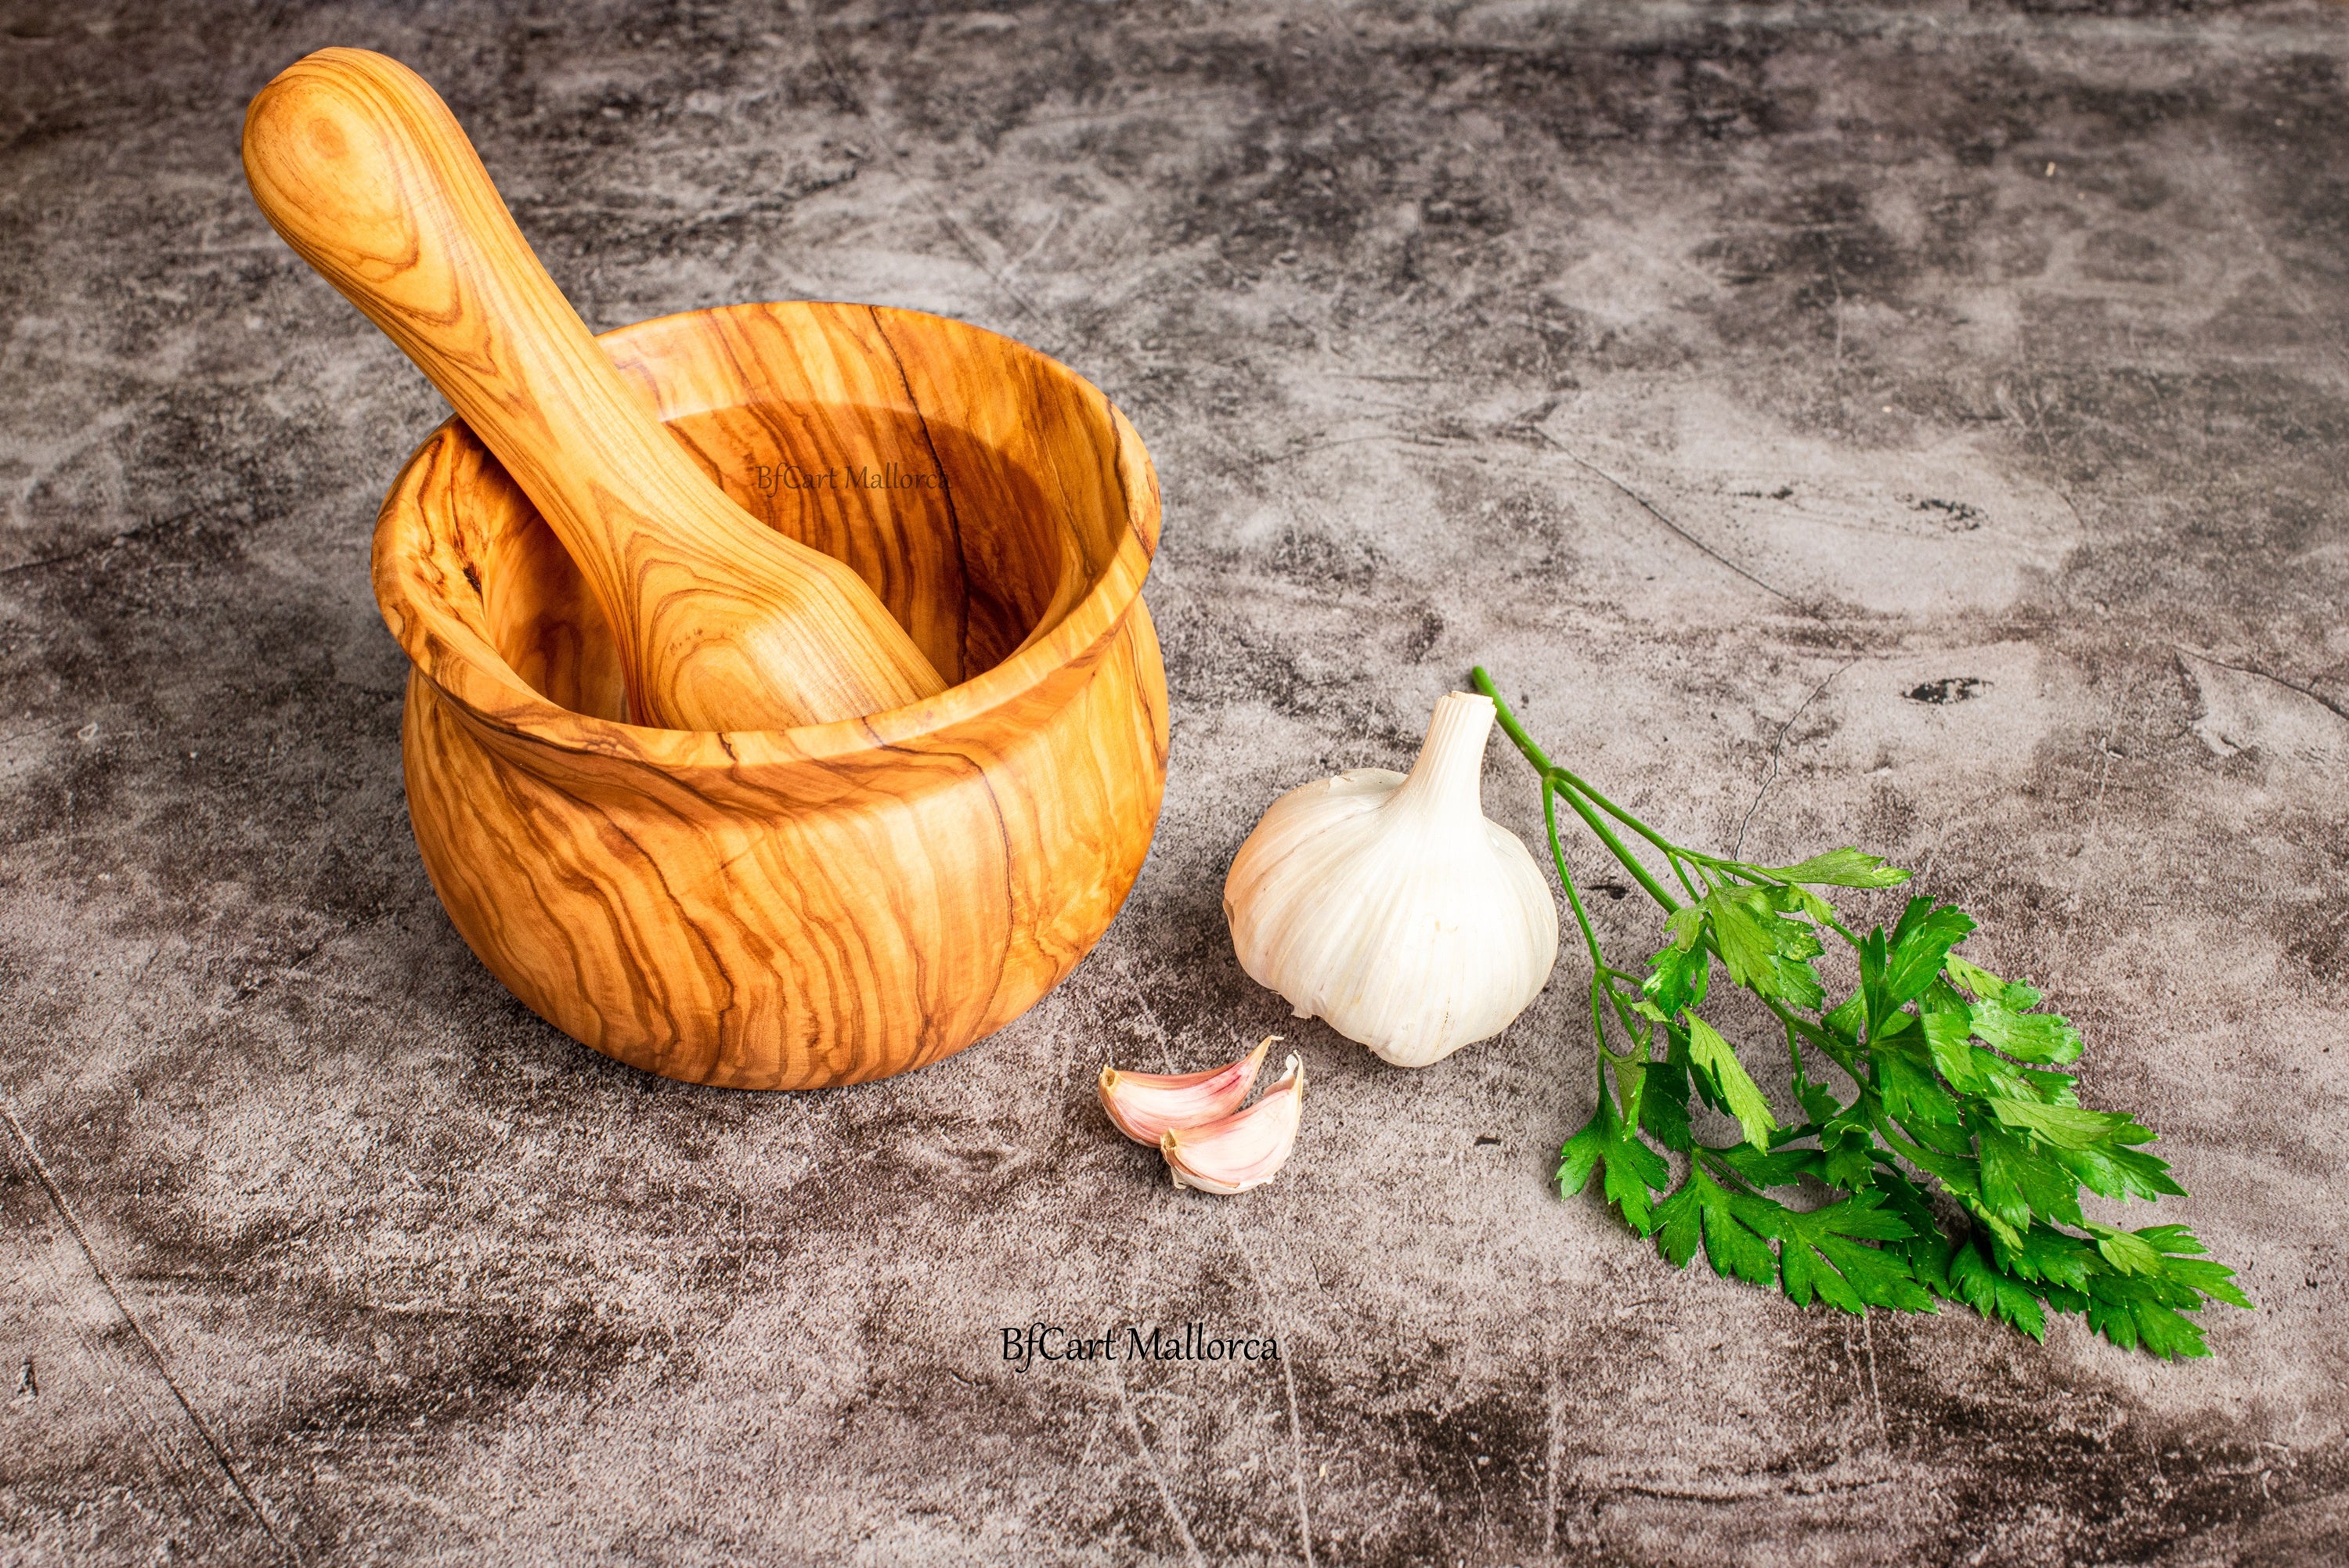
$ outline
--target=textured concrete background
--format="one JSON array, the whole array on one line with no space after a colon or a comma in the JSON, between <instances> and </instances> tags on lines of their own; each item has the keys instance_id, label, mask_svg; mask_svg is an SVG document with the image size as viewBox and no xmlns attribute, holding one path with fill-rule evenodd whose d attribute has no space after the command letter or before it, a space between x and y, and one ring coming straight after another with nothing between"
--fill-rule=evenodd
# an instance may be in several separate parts
<instances>
[{"instance_id":1,"label":"textured concrete background","mask_svg":"<svg viewBox=\"0 0 2349 1568\"><path fill-rule=\"evenodd\" d=\"M673 8L13 5L0 22L0 1559L12 1563L808 1562L2310 1563L2349 1557L2349 639L2343 494L2349 422L2349 16L2320 5L1339 7ZM1114 931L1062 990L996 1039L905 1080L789 1099L685 1088L611 1066L525 1015L474 962L440 913L408 836L396 758L401 659L365 583L373 506L439 398L263 225L235 161L243 104L276 68L328 42L389 49L444 89L558 278L596 326L740 298L864 298L957 315L1040 345L1102 383L1153 444L1169 503L1153 588L1174 684L1174 768L1154 858ZM1217 911L1222 868L1276 791L1340 766L1404 762L1434 697L1484 659L1554 749L1688 840L1793 854L1857 839L1982 916L1982 959L2041 979L2088 1035L2086 1097L2146 1117L2194 1197L2167 1204L2240 1268L2261 1310L2211 1313L2212 1360L2167 1366L2057 1326L2044 1348L1964 1312L1862 1322L1664 1264L1596 1205L1547 1189L1557 1142L1589 1109L1576 960L1508 1035L1416 1076L1382 1068L1238 975ZM1177 1193L1091 1102L1098 1065L1201 1066L1284 1027L1317 1086L1289 1172L1241 1201ZM1008 1370L997 1328L1040 1318L1276 1332L1279 1366ZM1528 775L1496 749L1487 809L1530 835ZM1609 935L1634 946L1655 926L1635 900L1601 903Z\"/></svg>"}]
</instances>

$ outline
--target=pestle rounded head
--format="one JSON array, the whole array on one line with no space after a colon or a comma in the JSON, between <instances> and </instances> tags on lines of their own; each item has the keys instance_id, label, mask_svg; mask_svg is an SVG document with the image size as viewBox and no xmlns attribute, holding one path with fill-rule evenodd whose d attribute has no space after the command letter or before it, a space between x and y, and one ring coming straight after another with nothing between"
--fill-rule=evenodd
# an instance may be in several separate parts
<instances>
[{"instance_id":1,"label":"pestle rounded head","mask_svg":"<svg viewBox=\"0 0 2349 1568\"><path fill-rule=\"evenodd\" d=\"M247 111L243 154L254 200L286 242L402 347L505 466L575 561L618 644L632 715L647 726L758 730L855 717L914 703L943 690L947 682L859 574L840 562L759 524L663 431L647 391L621 377L532 252L452 114L419 76L372 51L334 47L304 57L264 88Z\"/></svg>"}]
</instances>

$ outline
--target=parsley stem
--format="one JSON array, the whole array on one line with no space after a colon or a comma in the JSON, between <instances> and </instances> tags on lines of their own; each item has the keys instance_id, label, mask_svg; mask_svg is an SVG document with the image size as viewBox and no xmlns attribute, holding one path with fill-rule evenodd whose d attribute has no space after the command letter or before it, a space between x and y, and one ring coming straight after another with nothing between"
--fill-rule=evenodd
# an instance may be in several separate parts
<instances>
[{"instance_id":1,"label":"parsley stem","mask_svg":"<svg viewBox=\"0 0 2349 1568\"><path fill-rule=\"evenodd\" d=\"M1710 1173L1725 1187L1770 1202L1763 1191L1752 1184L1722 1156L1728 1151L1699 1144L1692 1157L1693 1162L1700 1161L1710 1168Z\"/></svg>"},{"instance_id":2,"label":"parsley stem","mask_svg":"<svg viewBox=\"0 0 2349 1568\"><path fill-rule=\"evenodd\" d=\"M1547 836L1555 865L1563 885L1572 912L1588 947L1596 973L1607 973L1609 969L1566 860L1559 836L1555 805L1556 785L1546 774L1542 785L1542 802Z\"/></svg>"},{"instance_id":3,"label":"parsley stem","mask_svg":"<svg viewBox=\"0 0 2349 1568\"><path fill-rule=\"evenodd\" d=\"M1553 778L1543 776L1543 804L1547 834L1554 862L1592 962L1591 1002L1594 1031L1600 1049L1605 1051L1605 1012L1601 1005L1602 993L1607 1006L1611 1006L1620 1027L1637 1048L1644 1040L1625 1004L1609 982L1616 977L1638 983L1639 977L1610 966L1606 960L1566 860L1558 830L1555 801L1559 789Z\"/></svg>"},{"instance_id":4,"label":"parsley stem","mask_svg":"<svg viewBox=\"0 0 2349 1568\"><path fill-rule=\"evenodd\" d=\"M1555 771L1554 765L1524 728L1500 695L1490 675L1481 665L1471 670L1471 683L1478 692L1494 701L1498 723L1512 741L1537 771L1547 777Z\"/></svg>"},{"instance_id":5,"label":"parsley stem","mask_svg":"<svg viewBox=\"0 0 2349 1568\"><path fill-rule=\"evenodd\" d=\"M1682 907L1661 886L1644 865L1587 802L1572 777L1562 769L1552 769L1551 781L1588 827L1602 841L1641 886L1669 914Z\"/></svg>"},{"instance_id":6,"label":"parsley stem","mask_svg":"<svg viewBox=\"0 0 2349 1568\"><path fill-rule=\"evenodd\" d=\"M1669 867L1692 897L1697 896L1695 888L1689 882L1674 846L1643 822L1621 810L1571 771L1554 765L1550 771L1569 796L1588 826L1669 913L1679 904L1664 892L1645 866L1599 817L1583 804L1595 807L1626 825L1664 852Z\"/></svg>"},{"instance_id":7,"label":"parsley stem","mask_svg":"<svg viewBox=\"0 0 2349 1568\"><path fill-rule=\"evenodd\" d=\"M1890 1148L1907 1158L1920 1170L1929 1170L1930 1157L1920 1147L1894 1131L1889 1116L1878 1105L1871 1104L1867 1109L1870 1122Z\"/></svg>"},{"instance_id":8,"label":"parsley stem","mask_svg":"<svg viewBox=\"0 0 2349 1568\"><path fill-rule=\"evenodd\" d=\"M1570 791L1581 795L1605 813L1615 818L1660 850L1684 887L1690 886L1680 864L1682 851L1649 826L1617 805L1576 775L1562 767L1553 766L1552 771ZM1638 875L1641 869L1610 831L1593 820L1592 824L1627 866Z\"/></svg>"},{"instance_id":9,"label":"parsley stem","mask_svg":"<svg viewBox=\"0 0 2349 1568\"><path fill-rule=\"evenodd\" d=\"M1609 814L1661 851L1686 888L1686 877L1679 871L1676 848L1642 821L1619 808L1572 772L1553 763L1522 727L1499 693L1488 672L1480 665L1471 670L1471 685L1495 703L1496 721L1525 757L1548 779L1556 782L1578 813L1625 868L1668 913L1681 907L1598 814L1599 810Z\"/></svg>"}]
</instances>

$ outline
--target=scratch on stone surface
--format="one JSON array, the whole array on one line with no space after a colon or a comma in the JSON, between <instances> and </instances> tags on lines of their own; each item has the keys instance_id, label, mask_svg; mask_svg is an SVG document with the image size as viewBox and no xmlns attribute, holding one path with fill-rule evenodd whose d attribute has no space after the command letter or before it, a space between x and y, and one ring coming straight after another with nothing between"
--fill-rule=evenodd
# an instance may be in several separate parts
<instances>
[{"instance_id":1,"label":"scratch on stone surface","mask_svg":"<svg viewBox=\"0 0 2349 1568\"><path fill-rule=\"evenodd\" d=\"M1743 842L1755 810L1775 778L1786 738L1793 726L1833 681L1861 660L1857 655L1821 679L1779 728L1774 741L1768 769L1742 819L1732 854L1733 859L1742 856Z\"/></svg>"},{"instance_id":2,"label":"scratch on stone surface","mask_svg":"<svg viewBox=\"0 0 2349 1568\"><path fill-rule=\"evenodd\" d=\"M1301 1427L1291 1356L1286 1352L1280 1357L1292 1452L1292 1462L1302 1555L1308 1568L1312 1568L1314 1557ZM1245 1264L1263 1306L1268 1326L1276 1339L1294 1347L1293 1338L1285 1333L1274 1298L1266 1284L1256 1259L1242 1238L1229 1206L1224 1208L1224 1217L1233 1245Z\"/></svg>"},{"instance_id":3,"label":"scratch on stone surface","mask_svg":"<svg viewBox=\"0 0 2349 1568\"><path fill-rule=\"evenodd\" d=\"M76 1243L92 1274L144 1351L146 1357L241 1502L283 1560L299 1561L292 1543L281 1538L264 1507L219 1439L192 1405L151 1336L129 1306L111 1274L98 1258L86 1233L23 1126L12 1098L0 1094L0 1121L5 1122L16 1160L27 1170Z\"/></svg>"},{"instance_id":4,"label":"scratch on stone surface","mask_svg":"<svg viewBox=\"0 0 2349 1568\"><path fill-rule=\"evenodd\" d=\"M1619 1482L1609 1489L1615 1494L1648 1497L1664 1501L1693 1502L1722 1506L1735 1505L1790 1496L1820 1496L1870 1490L1894 1484L1895 1478L1889 1476L1813 1483L1792 1481L1783 1487L1713 1491L1687 1488L1662 1487L1644 1483Z\"/></svg>"},{"instance_id":5,"label":"scratch on stone surface","mask_svg":"<svg viewBox=\"0 0 2349 1568\"><path fill-rule=\"evenodd\" d=\"M1562 1408L1563 1389L1555 1352L1545 1345L1546 1451L1545 1449L1543 1553L1546 1560L1554 1560L1556 1553L1557 1478L1562 1445Z\"/></svg>"},{"instance_id":6,"label":"scratch on stone surface","mask_svg":"<svg viewBox=\"0 0 2349 1568\"><path fill-rule=\"evenodd\" d=\"M1863 1340L1868 1358L1868 1386L1880 1439L1889 1446L1889 1431L1883 1409L1876 1354L1872 1337L1872 1321L1874 1314L1870 1312L1862 1315Z\"/></svg>"},{"instance_id":7,"label":"scratch on stone surface","mask_svg":"<svg viewBox=\"0 0 2349 1568\"><path fill-rule=\"evenodd\" d=\"M135 1394L116 1396L128 1425L160 1482L181 1495L183 1505L191 1502L166 1446L138 1408ZM100 1343L93 1339L90 1327L77 1315L67 1315L67 1326L72 1336L69 1356L93 1386L103 1387L109 1396L116 1393L102 1369L106 1358ZM68 1297L67 1284L50 1257L38 1254L27 1267L37 1267L46 1277L52 1298L63 1304ZM20 1274L9 1283L31 1299L35 1285L27 1274ZM187 1512L191 1519L198 1511L191 1505ZM28 1357L24 1366L30 1369L32 1363Z\"/></svg>"},{"instance_id":8,"label":"scratch on stone surface","mask_svg":"<svg viewBox=\"0 0 2349 1568\"><path fill-rule=\"evenodd\" d=\"M2337 324L2313 306L2290 268L2278 258L2264 232L2231 198L2226 181L2208 181L2212 199L2249 240L2271 272L2275 287L2307 329L2306 341L2316 346L2331 379L2337 387L2344 381L2344 358L2339 346ZM2215 138L2206 141L2204 151L2216 160L2221 153Z\"/></svg>"},{"instance_id":9,"label":"scratch on stone surface","mask_svg":"<svg viewBox=\"0 0 2349 1568\"><path fill-rule=\"evenodd\" d=\"M1088 1427L1086 1438L1071 1468L1074 1473L1086 1474L1095 1445L1107 1418L1106 1411L1096 1410Z\"/></svg>"},{"instance_id":10,"label":"scratch on stone surface","mask_svg":"<svg viewBox=\"0 0 2349 1568\"><path fill-rule=\"evenodd\" d=\"M1019 256L1011 260L1003 270L1003 275L1006 280L1017 273L1021 267L1041 251L1057 231L1064 211L1056 204L1038 238Z\"/></svg>"},{"instance_id":11,"label":"scratch on stone surface","mask_svg":"<svg viewBox=\"0 0 2349 1568\"><path fill-rule=\"evenodd\" d=\"M2051 466L2057 462L2053 444L2044 428L2044 411L2034 387L2030 392L2032 415L2026 417L2002 381L1994 389L1993 396L2002 412L2012 422L2021 425L2027 433L2038 440L2044 457Z\"/></svg>"},{"instance_id":12,"label":"scratch on stone surface","mask_svg":"<svg viewBox=\"0 0 2349 1568\"><path fill-rule=\"evenodd\" d=\"M116 998L114 1006L92 1039L93 1046L103 1046L113 1039L115 1033L152 970L163 944L160 940L150 944L149 952ZM188 944L189 954L193 954L194 944Z\"/></svg>"},{"instance_id":13,"label":"scratch on stone surface","mask_svg":"<svg viewBox=\"0 0 2349 1568\"><path fill-rule=\"evenodd\" d=\"M2349 707L2314 689L2313 686L2297 682L2258 666L2230 662L2201 650L2173 643L2171 646L2178 655L2269 681L2316 702L2336 717L2349 721Z\"/></svg>"},{"instance_id":14,"label":"scratch on stone surface","mask_svg":"<svg viewBox=\"0 0 2349 1568\"><path fill-rule=\"evenodd\" d=\"M1795 597L1765 581L1692 533L1626 482L1595 465L1562 443L1538 425L1528 426L1534 435L1582 469L1602 480L1642 509L1670 532L1732 573L1776 597L1792 604Z\"/></svg>"},{"instance_id":15,"label":"scratch on stone surface","mask_svg":"<svg viewBox=\"0 0 2349 1568\"><path fill-rule=\"evenodd\" d=\"M1283 463L1317 453L1348 446L1406 440L1405 437L1389 429L1359 435L1307 441L1288 447L1265 459L1269 463Z\"/></svg>"},{"instance_id":16,"label":"scratch on stone surface","mask_svg":"<svg viewBox=\"0 0 2349 1568\"><path fill-rule=\"evenodd\" d=\"M2125 685L2101 748L2102 754L2096 787L2089 815L2090 830L2094 831L2101 820L2101 813L2108 784L2118 731L2127 716L2129 699L2133 696L2135 684L2133 676Z\"/></svg>"},{"instance_id":17,"label":"scratch on stone surface","mask_svg":"<svg viewBox=\"0 0 2349 1568\"><path fill-rule=\"evenodd\" d=\"M1118 1402L1137 1452L1156 1488L1165 1513L1190 1562L1204 1568L1206 1562L1141 1428L1121 1366L1112 1361L1111 1373Z\"/></svg>"}]
</instances>

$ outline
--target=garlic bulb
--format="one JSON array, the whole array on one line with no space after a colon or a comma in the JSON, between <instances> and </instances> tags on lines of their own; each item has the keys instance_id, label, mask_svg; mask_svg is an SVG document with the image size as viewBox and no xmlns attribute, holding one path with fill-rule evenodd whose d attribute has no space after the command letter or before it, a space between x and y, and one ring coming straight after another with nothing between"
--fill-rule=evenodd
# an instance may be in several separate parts
<instances>
[{"instance_id":1,"label":"garlic bulb","mask_svg":"<svg viewBox=\"0 0 2349 1568\"><path fill-rule=\"evenodd\" d=\"M1356 769L1289 791L1274 803L1237 853L1226 881L1224 903L1238 957L1247 975L1286 997L1299 1016L1317 1016L1395 1066L1422 1067L1504 1029L1544 986L1558 952L1557 908L1545 879L1522 841L1482 815L1478 775L1495 707L1483 696L1452 692L1438 703L1422 751L1408 778L1384 769Z\"/></svg>"}]
</instances>

